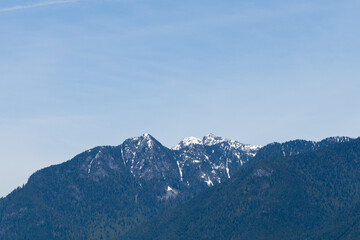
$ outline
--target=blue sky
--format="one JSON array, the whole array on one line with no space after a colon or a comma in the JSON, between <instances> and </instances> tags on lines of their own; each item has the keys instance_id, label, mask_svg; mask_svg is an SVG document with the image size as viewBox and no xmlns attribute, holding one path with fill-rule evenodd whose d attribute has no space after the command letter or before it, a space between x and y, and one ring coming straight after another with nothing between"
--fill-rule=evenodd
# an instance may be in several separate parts
<instances>
[{"instance_id":1,"label":"blue sky","mask_svg":"<svg viewBox=\"0 0 360 240\"><path fill-rule=\"evenodd\" d=\"M98 145L117 145L127 138L148 132L169 148L186 136L201 137L209 132L245 143L259 144L296 139L319 140L326 137L341 135L356 137L360 136L360 80L360 54L359 1L211 1L190 1L82 0L77 1L17 0L0 1L0 143L1 149L0 196L4 196L17 186L26 182L31 173L40 168L62 162L85 150Z\"/></svg>"}]
</instances>

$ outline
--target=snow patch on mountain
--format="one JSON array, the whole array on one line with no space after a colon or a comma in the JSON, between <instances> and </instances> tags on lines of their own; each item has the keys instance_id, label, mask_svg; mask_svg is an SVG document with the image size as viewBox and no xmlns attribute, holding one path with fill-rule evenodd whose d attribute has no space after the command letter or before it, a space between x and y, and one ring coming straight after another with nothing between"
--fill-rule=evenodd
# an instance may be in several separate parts
<instances>
[{"instance_id":1,"label":"snow patch on mountain","mask_svg":"<svg viewBox=\"0 0 360 240\"><path fill-rule=\"evenodd\" d=\"M171 149L176 150L181 150L179 149L183 148L193 145L199 145L203 144L202 140L198 138L194 137L190 136L192 137L187 137L185 138L178 144Z\"/></svg>"},{"instance_id":2,"label":"snow patch on mountain","mask_svg":"<svg viewBox=\"0 0 360 240\"><path fill-rule=\"evenodd\" d=\"M208 146L212 146L223 142L227 141L227 139L220 137L213 135L215 134L209 133L211 134L208 134L204 136L202 141L204 145Z\"/></svg>"},{"instance_id":3,"label":"snow patch on mountain","mask_svg":"<svg viewBox=\"0 0 360 240\"><path fill-rule=\"evenodd\" d=\"M182 169L181 169L179 161L177 161L177 165L179 170L180 177L180 181L183 181L183 178Z\"/></svg>"}]
</instances>

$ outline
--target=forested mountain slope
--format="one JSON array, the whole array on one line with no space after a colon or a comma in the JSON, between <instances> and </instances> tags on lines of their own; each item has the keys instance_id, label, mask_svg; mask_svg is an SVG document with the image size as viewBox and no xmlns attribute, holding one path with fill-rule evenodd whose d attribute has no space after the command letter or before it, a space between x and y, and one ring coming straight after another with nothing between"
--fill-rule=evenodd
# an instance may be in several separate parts
<instances>
[{"instance_id":1,"label":"forested mountain slope","mask_svg":"<svg viewBox=\"0 0 360 240\"><path fill-rule=\"evenodd\" d=\"M167 212L163 215L129 233L124 239L357 239L360 231L360 139L331 144L323 144L317 150L289 156L281 156L281 144L271 144L258 152L259 159L245 166L228 181L207 190L183 205ZM261 151L267 151L262 153L266 158L261 158Z\"/></svg>"}]
</instances>

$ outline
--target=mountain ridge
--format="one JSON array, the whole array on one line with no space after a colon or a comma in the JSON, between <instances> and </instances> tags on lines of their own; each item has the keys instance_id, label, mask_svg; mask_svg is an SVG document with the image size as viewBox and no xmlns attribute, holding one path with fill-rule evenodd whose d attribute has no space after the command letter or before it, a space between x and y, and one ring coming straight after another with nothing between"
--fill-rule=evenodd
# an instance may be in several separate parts
<instances>
[{"instance_id":1,"label":"mountain ridge","mask_svg":"<svg viewBox=\"0 0 360 240\"><path fill-rule=\"evenodd\" d=\"M280 144L276 143L261 147L243 144L209 134L204 141L208 144L189 144L174 150L164 146L149 134L145 134L141 136L127 139L121 144L117 146L103 146L92 148L77 155L69 161L42 169L32 174L24 187L16 189L5 198L0 199L0 239L24 239L24 235L32 239L53 238L97 239L101 237L110 239L123 234L149 219L191 199L199 193L216 185L228 182L236 172L249 162L252 164L262 159L274 156L290 155L313 150L342 141L349 141L349 138L333 138L317 144L307 141L296 140ZM267 174L265 171L257 174ZM74 226L78 227L77 231Z\"/></svg>"},{"instance_id":2,"label":"mountain ridge","mask_svg":"<svg viewBox=\"0 0 360 240\"><path fill-rule=\"evenodd\" d=\"M239 171L227 182L204 191L179 207L174 208L155 218L148 223L139 226L136 232L132 231L124 235L121 239L221 239L346 239L357 239L360 231L359 203L360 191L360 181L358 177L360 173L360 138L350 140L340 141L329 139L317 145L321 146L315 151L309 151L293 155L281 156L282 152L277 151L277 143L266 147L273 147L274 155L253 162Z\"/></svg>"},{"instance_id":3,"label":"mountain ridge","mask_svg":"<svg viewBox=\"0 0 360 240\"><path fill-rule=\"evenodd\" d=\"M234 149L225 143L185 149L172 150L164 146L149 134L145 134L141 136L127 139L121 144L117 146L103 146L92 148L77 155L68 161L39 170L30 176L28 182L21 188L16 189L5 198L0 199L0 239L6 239L6 235L12 239L21 239L25 236L38 239L59 237L83 239L97 239L102 236L113 237L120 233L124 233L141 222L170 208L190 199L203 190L227 179L226 168L226 162L233 162L227 167L232 171L236 171L242 161L247 162L251 157L245 153L240 155L241 150ZM77 216L71 219L66 219L72 215ZM78 226L79 230L75 231L74 226ZM216 157L223 156L222 160Z\"/></svg>"}]
</instances>

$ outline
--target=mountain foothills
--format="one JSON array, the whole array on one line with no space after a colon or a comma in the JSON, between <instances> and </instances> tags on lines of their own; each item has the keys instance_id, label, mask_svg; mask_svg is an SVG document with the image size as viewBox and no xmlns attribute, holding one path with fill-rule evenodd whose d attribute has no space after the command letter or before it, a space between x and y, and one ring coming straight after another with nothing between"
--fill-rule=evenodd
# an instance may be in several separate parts
<instances>
[{"instance_id":1,"label":"mountain foothills","mask_svg":"<svg viewBox=\"0 0 360 240\"><path fill-rule=\"evenodd\" d=\"M171 149L165 147L149 134L143 136L127 139L121 145L97 147L82 153L67 162L40 170L32 175L25 186L15 190L5 198L0 199L0 239L305 239L329 239L333 236L349 240L358 233L359 220L356 213L359 209L360 181L360 140L343 137L329 138L319 142L296 140L280 144L273 143L263 147L243 144L209 134L201 139L191 137L183 139L180 143Z\"/></svg>"}]
</instances>

